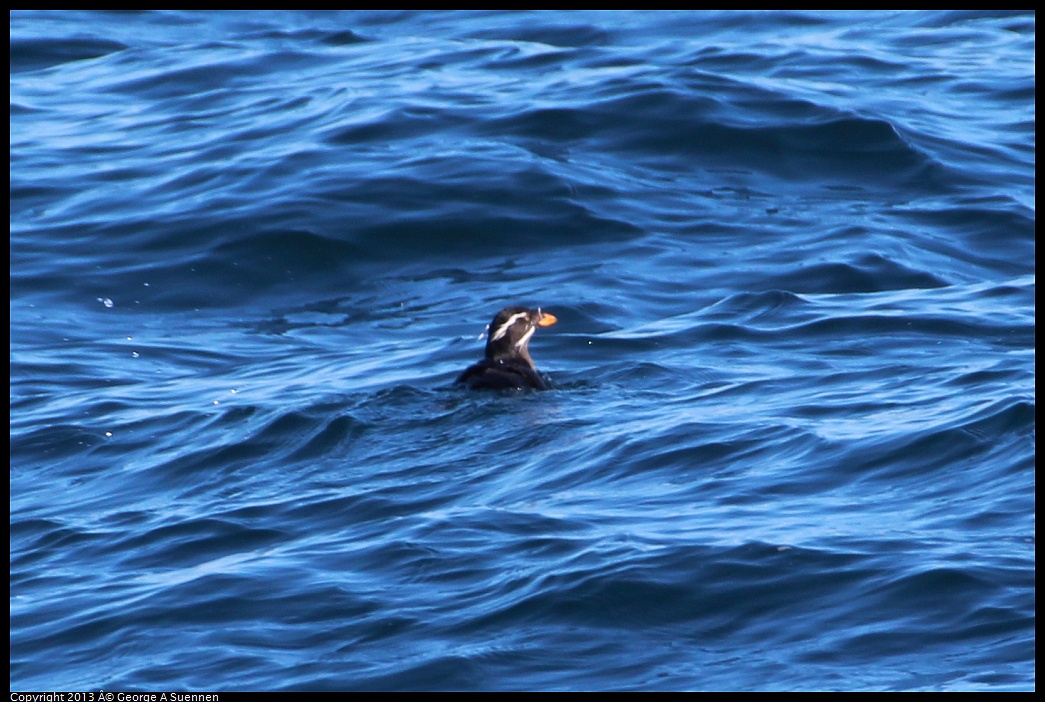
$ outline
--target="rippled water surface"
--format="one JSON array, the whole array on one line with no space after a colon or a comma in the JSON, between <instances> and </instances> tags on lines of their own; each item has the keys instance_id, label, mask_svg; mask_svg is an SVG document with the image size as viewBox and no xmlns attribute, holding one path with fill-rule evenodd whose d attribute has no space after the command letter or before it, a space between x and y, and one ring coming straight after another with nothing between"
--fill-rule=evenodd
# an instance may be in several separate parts
<instances>
[{"instance_id":1,"label":"rippled water surface","mask_svg":"<svg viewBox=\"0 0 1045 702\"><path fill-rule=\"evenodd\" d=\"M1015 13L401 13L15 12L11 14L11 685L13 690L460 689L809 689L1022 690L1034 688L1035 15ZM530 352L553 386L548 392L466 392L451 381L483 352L483 327L507 304L541 305L560 321L534 335Z\"/></svg>"}]
</instances>

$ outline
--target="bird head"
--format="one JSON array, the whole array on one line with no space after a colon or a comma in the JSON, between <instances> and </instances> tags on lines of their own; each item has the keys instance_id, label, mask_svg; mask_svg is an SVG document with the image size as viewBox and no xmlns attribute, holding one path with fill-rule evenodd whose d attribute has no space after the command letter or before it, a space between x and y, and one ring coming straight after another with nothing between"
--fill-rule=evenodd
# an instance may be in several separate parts
<instances>
[{"instance_id":1,"label":"bird head","mask_svg":"<svg viewBox=\"0 0 1045 702\"><path fill-rule=\"evenodd\" d=\"M533 363L528 350L528 344L537 327L545 327L556 323L557 319L553 314L542 312L541 308L533 309L512 306L501 310L490 324L485 353L486 358L490 360L510 360L521 359L532 368Z\"/></svg>"}]
</instances>

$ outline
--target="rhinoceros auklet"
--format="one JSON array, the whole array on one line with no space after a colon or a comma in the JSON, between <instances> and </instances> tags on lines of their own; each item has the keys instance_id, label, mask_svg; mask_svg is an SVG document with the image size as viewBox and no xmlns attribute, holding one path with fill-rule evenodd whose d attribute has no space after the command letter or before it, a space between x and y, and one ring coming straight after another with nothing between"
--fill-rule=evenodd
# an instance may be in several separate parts
<instances>
[{"instance_id":1,"label":"rhinoceros auklet","mask_svg":"<svg viewBox=\"0 0 1045 702\"><path fill-rule=\"evenodd\" d=\"M512 389L531 388L541 390L547 389L546 383L535 367L528 349L528 343L538 326L545 327L556 323L557 319L554 315L542 312L540 308L533 310L515 306L502 309L490 324L484 359L466 369L456 380L455 384L465 384L472 389Z\"/></svg>"}]
</instances>

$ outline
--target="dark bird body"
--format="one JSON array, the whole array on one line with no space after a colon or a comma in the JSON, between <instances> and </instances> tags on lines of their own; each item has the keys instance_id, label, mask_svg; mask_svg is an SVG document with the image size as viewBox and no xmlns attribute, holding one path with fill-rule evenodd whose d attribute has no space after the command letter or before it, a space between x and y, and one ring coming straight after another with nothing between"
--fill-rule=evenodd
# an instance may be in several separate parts
<instances>
[{"instance_id":1,"label":"dark bird body","mask_svg":"<svg viewBox=\"0 0 1045 702\"><path fill-rule=\"evenodd\" d=\"M528 349L529 341L538 326L550 326L557 321L556 317L539 309L531 310L521 307L508 307L498 313L490 324L484 359L466 369L454 383L467 385L470 389L518 389L529 388L541 390L548 389L545 380L536 369Z\"/></svg>"}]
</instances>

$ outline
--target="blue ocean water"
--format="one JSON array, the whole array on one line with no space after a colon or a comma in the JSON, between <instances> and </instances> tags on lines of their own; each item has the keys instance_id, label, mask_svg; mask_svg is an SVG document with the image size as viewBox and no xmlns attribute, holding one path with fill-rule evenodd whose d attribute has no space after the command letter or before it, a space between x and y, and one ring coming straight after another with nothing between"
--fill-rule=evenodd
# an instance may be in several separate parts
<instances>
[{"instance_id":1,"label":"blue ocean water","mask_svg":"<svg viewBox=\"0 0 1045 702\"><path fill-rule=\"evenodd\" d=\"M1033 13L17 12L11 18L11 689L17 690L458 689L651 690L1018 690L1034 688L1035 19ZM560 321L534 335L530 351L554 388L545 392L468 393L451 381L482 354L484 326L507 304L541 305Z\"/></svg>"}]
</instances>

